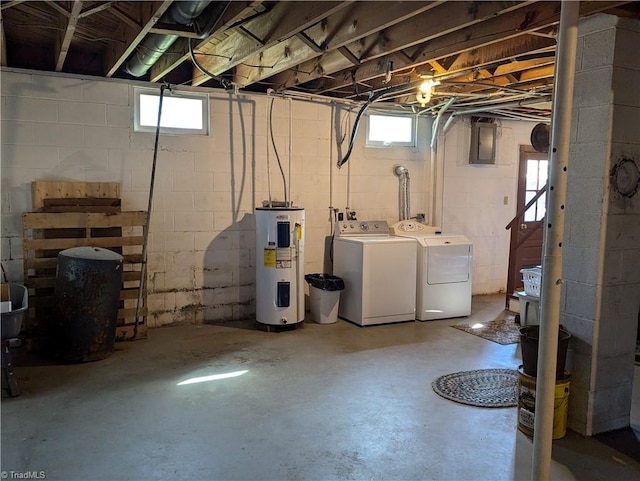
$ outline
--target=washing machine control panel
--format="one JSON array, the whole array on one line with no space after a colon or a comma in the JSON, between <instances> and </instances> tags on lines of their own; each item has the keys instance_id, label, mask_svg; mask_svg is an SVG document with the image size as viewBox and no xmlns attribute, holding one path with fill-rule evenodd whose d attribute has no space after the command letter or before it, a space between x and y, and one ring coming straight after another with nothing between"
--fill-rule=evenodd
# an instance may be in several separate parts
<instances>
[{"instance_id":1,"label":"washing machine control panel","mask_svg":"<svg viewBox=\"0 0 640 481\"><path fill-rule=\"evenodd\" d=\"M441 234L441 230L439 227L429 226L413 220L402 220L390 226L390 231L392 235L396 235L408 237L417 237Z\"/></svg>"},{"instance_id":2,"label":"washing machine control panel","mask_svg":"<svg viewBox=\"0 0 640 481\"><path fill-rule=\"evenodd\" d=\"M388 223L385 221L338 221L336 225L336 236L360 236L365 235L388 236L390 233Z\"/></svg>"}]
</instances>

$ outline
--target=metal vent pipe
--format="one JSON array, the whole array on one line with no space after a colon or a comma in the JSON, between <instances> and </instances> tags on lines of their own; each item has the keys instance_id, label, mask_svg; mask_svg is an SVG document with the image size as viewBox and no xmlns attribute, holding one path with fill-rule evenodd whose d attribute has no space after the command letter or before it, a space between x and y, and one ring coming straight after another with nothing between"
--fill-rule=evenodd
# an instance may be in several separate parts
<instances>
[{"instance_id":1,"label":"metal vent pipe","mask_svg":"<svg viewBox=\"0 0 640 481\"><path fill-rule=\"evenodd\" d=\"M394 173L400 178L400 221L407 220L410 218L410 181L408 169L403 166L398 165L394 167Z\"/></svg>"},{"instance_id":2,"label":"metal vent pipe","mask_svg":"<svg viewBox=\"0 0 640 481\"><path fill-rule=\"evenodd\" d=\"M151 34L147 35L127 62L124 68L126 72L135 77L140 77L145 74L172 45L180 37L170 34ZM189 25L212 3L211 0L188 1L186 2L176 0L160 19L160 23L171 23L185 25ZM216 2L219 8L215 8L211 16L216 19L223 13L229 2ZM207 26L210 30L213 26L214 22L210 21ZM210 33L205 30L203 33L202 38Z\"/></svg>"}]
</instances>

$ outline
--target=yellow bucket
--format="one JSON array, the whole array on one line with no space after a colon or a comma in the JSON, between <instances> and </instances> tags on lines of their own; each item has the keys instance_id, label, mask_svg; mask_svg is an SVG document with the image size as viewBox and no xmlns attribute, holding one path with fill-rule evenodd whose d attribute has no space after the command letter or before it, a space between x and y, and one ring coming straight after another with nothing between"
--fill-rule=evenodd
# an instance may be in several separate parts
<instances>
[{"instance_id":1,"label":"yellow bucket","mask_svg":"<svg viewBox=\"0 0 640 481\"><path fill-rule=\"evenodd\" d=\"M519 370L518 387L518 407L517 411L518 429L529 436L533 436L534 430L535 403L536 389L536 378L528 375L524 373L522 366L520 366ZM566 435L566 430L570 389L570 375L565 372L564 378L556 381L554 395L554 409L552 439L560 439Z\"/></svg>"}]
</instances>

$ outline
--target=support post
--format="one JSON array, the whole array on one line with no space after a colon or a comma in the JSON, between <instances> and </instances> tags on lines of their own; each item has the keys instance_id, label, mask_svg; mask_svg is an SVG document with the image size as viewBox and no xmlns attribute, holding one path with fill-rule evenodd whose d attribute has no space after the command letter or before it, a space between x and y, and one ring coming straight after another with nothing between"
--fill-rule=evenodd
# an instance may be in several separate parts
<instances>
[{"instance_id":1,"label":"support post","mask_svg":"<svg viewBox=\"0 0 640 481\"><path fill-rule=\"evenodd\" d=\"M555 389L562 276L562 246L564 231L570 136L577 43L577 34L580 2L566 1L561 3L561 10L558 45L556 56L556 71L553 102L549 176L544 244L543 272L541 290L541 316L537 367L536 400L533 445L533 459L531 479L535 481L549 480L551 463Z\"/></svg>"}]
</instances>

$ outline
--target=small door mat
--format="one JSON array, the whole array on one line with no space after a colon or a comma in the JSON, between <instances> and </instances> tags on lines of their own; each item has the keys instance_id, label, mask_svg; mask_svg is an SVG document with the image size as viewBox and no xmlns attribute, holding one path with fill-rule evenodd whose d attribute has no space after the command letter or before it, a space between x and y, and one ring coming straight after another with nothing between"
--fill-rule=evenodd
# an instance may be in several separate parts
<instances>
[{"instance_id":1,"label":"small door mat","mask_svg":"<svg viewBox=\"0 0 640 481\"><path fill-rule=\"evenodd\" d=\"M480 407L512 407L517 405L517 393L518 371L509 369L486 369L458 372L441 376L432 381L432 389L439 395L444 398L458 403Z\"/></svg>"},{"instance_id":2,"label":"small door mat","mask_svg":"<svg viewBox=\"0 0 640 481\"><path fill-rule=\"evenodd\" d=\"M508 314L503 314L495 320L471 325L467 324L458 324L450 326L463 331L503 345L513 344L520 342L520 334L519 329L520 325L515 322L515 316Z\"/></svg>"}]
</instances>

